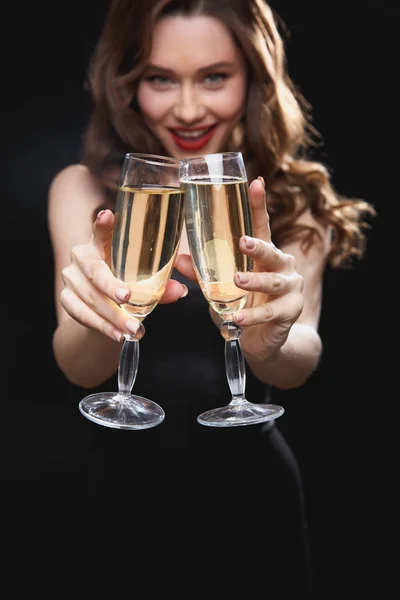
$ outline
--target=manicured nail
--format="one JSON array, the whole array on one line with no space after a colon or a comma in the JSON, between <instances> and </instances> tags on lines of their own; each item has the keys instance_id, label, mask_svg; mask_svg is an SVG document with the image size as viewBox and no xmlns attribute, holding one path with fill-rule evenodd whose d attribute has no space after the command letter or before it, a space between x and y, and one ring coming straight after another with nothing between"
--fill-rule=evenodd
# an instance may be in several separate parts
<instances>
[{"instance_id":1,"label":"manicured nail","mask_svg":"<svg viewBox=\"0 0 400 600\"><path fill-rule=\"evenodd\" d=\"M255 245L256 245L255 242L254 238L248 236L244 236L244 238L245 244L247 249L254 249Z\"/></svg>"},{"instance_id":2,"label":"manicured nail","mask_svg":"<svg viewBox=\"0 0 400 600\"><path fill-rule=\"evenodd\" d=\"M130 319L131 320L126 321L125 326L126 329L129 333L136 334L137 331L140 325L140 324L135 321Z\"/></svg>"},{"instance_id":3,"label":"manicured nail","mask_svg":"<svg viewBox=\"0 0 400 600\"><path fill-rule=\"evenodd\" d=\"M264 190L265 188L265 182L263 177L262 176L258 176L257 179L262 183Z\"/></svg>"},{"instance_id":4,"label":"manicured nail","mask_svg":"<svg viewBox=\"0 0 400 600\"><path fill-rule=\"evenodd\" d=\"M118 330L114 330L113 334L114 338L117 342L120 342L122 338L123 334L119 331Z\"/></svg>"},{"instance_id":5,"label":"manicured nail","mask_svg":"<svg viewBox=\"0 0 400 600\"><path fill-rule=\"evenodd\" d=\"M246 273L237 272L237 276L241 284L245 284L249 283L250 279L249 275Z\"/></svg>"},{"instance_id":6,"label":"manicured nail","mask_svg":"<svg viewBox=\"0 0 400 600\"><path fill-rule=\"evenodd\" d=\"M105 210L101 210L97 215L97 221L101 221L102 218L106 211Z\"/></svg>"},{"instance_id":7,"label":"manicured nail","mask_svg":"<svg viewBox=\"0 0 400 600\"><path fill-rule=\"evenodd\" d=\"M126 302L129 297L129 290L127 290L123 288L117 288L115 291L115 295L118 301L122 302Z\"/></svg>"},{"instance_id":8,"label":"manicured nail","mask_svg":"<svg viewBox=\"0 0 400 600\"><path fill-rule=\"evenodd\" d=\"M182 298L186 297L188 293L188 289L186 285L183 284L182 287L184 288L181 297Z\"/></svg>"},{"instance_id":9,"label":"manicured nail","mask_svg":"<svg viewBox=\"0 0 400 600\"><path fill-rule=\"evenodd\" d=\"M244 317L242 313L238 313L234 315L234 319L235 323L239 324L244 321Z\"/></svg>"}]
</instances>

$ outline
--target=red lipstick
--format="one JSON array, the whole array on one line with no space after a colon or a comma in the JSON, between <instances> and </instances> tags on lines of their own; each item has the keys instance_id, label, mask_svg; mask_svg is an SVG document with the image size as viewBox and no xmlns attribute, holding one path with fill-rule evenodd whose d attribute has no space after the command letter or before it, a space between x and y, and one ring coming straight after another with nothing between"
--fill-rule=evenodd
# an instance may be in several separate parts
<instances>
[{"instance_id":1,"label":"red lipstick","mask_svg":"<svg viewBox=\"0 0 400 600\"><path fill-rule=\"evenodd\" d=\"M213 125L204 135L194 138L185 138L180 136L175 132L183 131L190 132L194 132L197 130L206 129L205 127L191 128L178 128L170 129L170 132L176 145L180 147L181 149L190 151L194 150L198 150L202 148L209 142L215 131L217 125Z\"/></svg>"}]
</instances>

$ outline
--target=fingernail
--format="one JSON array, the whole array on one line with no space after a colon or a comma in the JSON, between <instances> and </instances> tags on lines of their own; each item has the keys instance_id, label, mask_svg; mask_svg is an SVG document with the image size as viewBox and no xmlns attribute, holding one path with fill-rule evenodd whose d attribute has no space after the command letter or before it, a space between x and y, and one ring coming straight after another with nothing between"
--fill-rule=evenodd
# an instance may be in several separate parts
<instances>
[{"instance_id":1,"label":"fingernail","mask_svg":"<svg viewBox=\"0 0 400 600\"><path fill-rule=\"evenodd\" d=\"M250 279L248 274L244 273L242 273L238 272L237 275L238 278L240 283L243 284L248 284Z\"/></svg>"},{"instance_id":2,"label":"fingernail","mask_svg":"<svg viewBox=\"0 0 400 600\"><path fill-rule=\"evenodd\" d=\"M106 211L105 210L101 210L97 215L97 221L100 221L101 220L103 215L104 215Z\"/></svg>"},{"instance_id":3,"label":"fingernail","mask_svg":"<svg viewBox=\"0 0 400 600\"><path fill-rule=\"evenodd\" d=\"M123 288L117 288L115 291L115 295L118 301L125 302L128 300L129 296L129 290L127 290Z\"/></svg>"},{"instance_id":4,"label":"fingernail","mask_svg":"<svg viewBox=\"0 0 400 600\"><path fill-rule=\"evenodd\" d=\"M262 176L258 176L257 178L260 182L261 181L262 184L265 190L265 182L263 177Z\"/></svg>"},{"instance_id":5,"label":"fingernail","mask_svg":"<svg viewBox=\"0 0 400 600\"><path fill-rule=\"evenodd\" d=\"M181 297L182 298L186 297L188 293L188 289L186 285L182 285L183 289L184 287Z\"/></svg>"},{"instance_id":6,"label":"fingernail","mask_svg":"<svg viewBox=\"0 0 400 600\"><path fill-rule=\"evenodd\" d=\"M118 330L114 330L113 334L114 338L117 342L120 342L123 334L119 331Z\"/></svg>"},{"instance_id":7,"label":"fingernail","mask_svg":"<svg viewBox=\"0 0 400 600\"><path fill-rule=\"evenodd\" d=\"M245 242L246 248L251 249L252 249L256 246L254 238L248 236L244 236L244 240Z\"/></svg>"},{"instance_id":8,"label":"fingernail","mask_svg":"<svg viewBox=\"0 0 400 600\"><path fill-rule=\"evenodd\" d=\"M137 334L136 333L140 325L136 321L132 320L128 320L125 324L125 327L128 332L133 334Z\"/></svg>"},{"instance_id":9,"label":"fingernail","mask_svg":"<svg viewBox=\"0 0 400 600\"><path fill-rule=\"evenodd\" d=\"M234 315L234 321L238 324L239 324L244 321L244 317L242 313L238 313Z\"/></svg>"}]
</instances>

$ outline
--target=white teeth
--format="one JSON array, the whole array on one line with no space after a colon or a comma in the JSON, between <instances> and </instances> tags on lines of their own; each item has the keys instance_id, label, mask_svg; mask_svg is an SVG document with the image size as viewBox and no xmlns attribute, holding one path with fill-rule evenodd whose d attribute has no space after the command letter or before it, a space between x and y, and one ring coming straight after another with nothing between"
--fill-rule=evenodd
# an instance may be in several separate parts
<instances>
[{"instance_id":1,"label":"white teeth","mask_svg":"<svg viewBox=\"0 0 400 600\"><path fill-rule=\"evenodd\" d=\"M178 130L180 131L174 131L177 136L186 139L194 139L199 138L206 134L210 129L211 128L205 128L205 129L193 131L184 131Z\"/></svg>"}]
</instances>

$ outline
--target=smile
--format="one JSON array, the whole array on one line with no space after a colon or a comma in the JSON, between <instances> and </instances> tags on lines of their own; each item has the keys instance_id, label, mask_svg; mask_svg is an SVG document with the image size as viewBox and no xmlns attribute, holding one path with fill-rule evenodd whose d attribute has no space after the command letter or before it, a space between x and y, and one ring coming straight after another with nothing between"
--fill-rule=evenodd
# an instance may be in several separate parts
<instances>
[{"instance_id":1,"label":"smile","mask_svg":"<svg viewBox=\"0 0 400 600\"><path fill-rule=\"evenodd\" d=\"M191 129L182 128L170 129L170 132L176 144L183 150L197 150L202 148L208 143L215 131L217 124L210 127Z\"/></svg>"}]
</instances>

